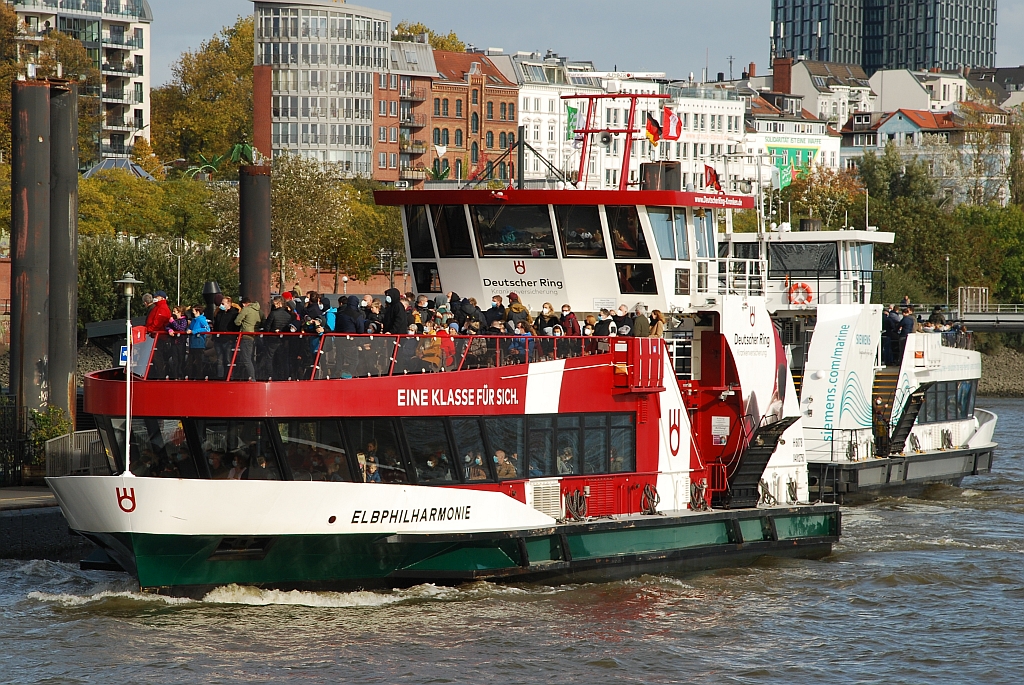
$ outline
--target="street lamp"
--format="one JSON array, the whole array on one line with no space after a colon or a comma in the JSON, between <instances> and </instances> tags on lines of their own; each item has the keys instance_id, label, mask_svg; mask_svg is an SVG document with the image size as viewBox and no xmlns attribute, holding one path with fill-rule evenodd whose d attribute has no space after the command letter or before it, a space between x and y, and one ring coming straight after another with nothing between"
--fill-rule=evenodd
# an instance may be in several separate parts
<instances>
[{"instance_id":1,"label":"street lamp","mask_svg":"<svg viewBox=\"0 0 1024 685\"><path fill-rule=\"evenodd\" d=\"M945 257L946 267L946 307L947 313L949 310L949 279L950 259L950 255L946 253Z\"/></svg>"},{"instance_id":2,"label":"street lamp","mask_svg":"<svg viewBox=\"0 0 1024 685\"><path fill-rule=\"evenodd\" d=\"M132 368L132 333L131 310L131 300L135 292L135 286L142 285L141 281L135 279L131 272L126 272L122 278L114 283L120 285L127 302L126 315L126 348L127 356L125 368L126 382L125 409L125 463L124 476L133 476L130 467L131 409L131 382L133 373Z\"/></svg>"},{"instance_id":3,"label":"street lamp","mask_svg":"<svg viewBox=\"0 0 1024 685\"><path fill-rule=\"evenodd\" d=\"M344 294L347 295L347 287L348 279L347 275L346 275L342 277L342 279L344 290Z\"/></svg>"}]
</instances>

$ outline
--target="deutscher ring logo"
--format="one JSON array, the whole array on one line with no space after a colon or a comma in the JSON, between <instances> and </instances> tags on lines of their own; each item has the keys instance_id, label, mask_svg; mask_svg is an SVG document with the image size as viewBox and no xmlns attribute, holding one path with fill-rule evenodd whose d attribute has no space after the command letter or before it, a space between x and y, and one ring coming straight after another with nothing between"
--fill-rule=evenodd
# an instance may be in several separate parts
<instances>
[{"instance_id":1,"label":"deutscher ring logo","mask_svg":"<svg viewBox=\"0 0 1024 685\"><path fill-rule=\"evenodd\" d=\"M122 511L126 513L130 513L134 511L136 507L136 502L134 488L115 488L115 490L119 506Z\"/></svg>"},{"instance_id":2,"label":"deutscher ring logo","mask_svg":"<svg viewBox=\"0 0 1024 685\"><path fill-rule=\"evenodd\" d=\"M522 275L526 274L526 264L524 260L516 260L512 263L514 264L514 268L517 274Z\"/></svg>"},{"instance_id":3,"label":"deutscher ring logo","mask_svg":"<svg viewBox=\"0 0 1024 685\"><path fill-rule=\"evenodd\" d=\"M677 456L679 451L681 439L680 427L681 419L681 410L675 409L669 411L669 421L670 425L669 432L669 444L670 450L673 456Z\"/></svg>"}]
</instances>

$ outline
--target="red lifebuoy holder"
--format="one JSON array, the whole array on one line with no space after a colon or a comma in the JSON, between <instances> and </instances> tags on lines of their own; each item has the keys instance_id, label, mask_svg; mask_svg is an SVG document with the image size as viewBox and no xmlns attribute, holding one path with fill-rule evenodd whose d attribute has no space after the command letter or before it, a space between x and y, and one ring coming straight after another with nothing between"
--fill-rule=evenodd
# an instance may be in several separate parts
<instances>
[{"instance_id":1,"label":"red lifebuoy holder","mask_svg":"<svg viewBox=\"0 0 1024 685\"><path fill-rule=\"evenodd\" d=\"M813 297L812 289L805 283L799 282L793 284L788 291L790 303L796 305L802 305L811 304Z\"/></svg>"}]
</instances>

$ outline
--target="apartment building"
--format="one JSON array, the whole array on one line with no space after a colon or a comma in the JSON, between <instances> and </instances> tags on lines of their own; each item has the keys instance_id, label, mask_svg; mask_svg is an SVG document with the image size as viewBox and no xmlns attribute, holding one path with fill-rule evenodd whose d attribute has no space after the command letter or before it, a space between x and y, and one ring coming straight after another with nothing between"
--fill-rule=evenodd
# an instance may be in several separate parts
<instances>
[{"instance_id":1,"label":"apartment building","mask_svg":"<svg viewBox=\"0 0 1024 685\"><path fill-rule=\"evenodd\" d=\"M145 0L7 0L20 19L18 42L19 57L30 64L38 58L40 44L51 31L59 31L81 41L97 69L101 71L103 83L98 92L82 92L101 98L103 114L99 137L96 143L101 157L128 157L137 137L149 137L150 113L150 28L153 18L149 3Z\"/></svg>"},{"instance_id":2,"label":"apartment building","mask_svg":"<svg viewBox=\"0 0 1024 685\"><path fill-rule=\"evenodd\" d=\"M381 74L387 74L390 64L391 13L329 0L277 0L273 2L254 1L255 29L255 65L270 66L271 140L272 156L290 152L321 161L338 163L346 176L372 176L375 166L374 147L379 135L375 122ZM258 92L254 97L258 103L262 98Z\"/></svg>"},{"instance_id":3,"label":"apartment building","mask_svg":"<svg viewBox=\"0 0 1024 685\"><path fill-rule=\"evenodd\" d=\"M391 71L387 76L386 106L378 101L378 124L377 169L373 178L383 181L404 181L411 187L420 187L429 175L427 171L428 161L436 153L431 145L428 126L431 116L431 101L432 83L438 76L432 48L423 35L412 41L396 41L392 43L390 54ZM380 96L383 100L386 96L382 87ZM386 128L387 142L382 141ZM387 169L382 166L386 161Z\"/></svg>"},{"instance_id":4,"label":"apartment building","mask_svg":"<svg viewBox=\"0 0 1024 685\"><path fill-rule=\"evenodd\" d=\"M438 76L432 83L430 95L430 143L435 147L428 166L434 170L433 176L467 180L488 179L507 180L515 176L515 158L511 155L501 158L514 143L517 132L518 84L508 79L487 55L479 53L459 53L435 50L433 54ZM426 171L428 165L425 159L412 168Z\"/></svg>"}]
</instances>

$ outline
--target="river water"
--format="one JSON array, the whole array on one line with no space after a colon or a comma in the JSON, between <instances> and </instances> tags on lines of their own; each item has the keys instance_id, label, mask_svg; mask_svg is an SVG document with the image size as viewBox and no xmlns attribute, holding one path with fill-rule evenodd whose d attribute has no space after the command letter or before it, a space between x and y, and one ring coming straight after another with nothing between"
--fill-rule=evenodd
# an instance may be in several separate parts
<instances>
[{"instance_id":1,"label":"river water","mask_svg":"<svg viewBox=\"0 0 1024 685\"><path fill-rule=\"evenodd\" d=\"M844 511L844 536L831 557L821 561L768 561L752 568L727 570L679 579L655 576L608 584L508 587L482 583L453 589L424 586L396 592L284 593L225 587L198 601L142 596L122 574L83 572L68 563L0 561L0 683L541 683L820 683L824 681L868 683L1021 683L1024 677L1024 400L982 400L978 404L1000 414L995 473L966 480L962 488L935 487L919 499L889 499Z\"/></svg>"}]
</instances>

